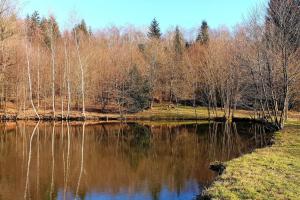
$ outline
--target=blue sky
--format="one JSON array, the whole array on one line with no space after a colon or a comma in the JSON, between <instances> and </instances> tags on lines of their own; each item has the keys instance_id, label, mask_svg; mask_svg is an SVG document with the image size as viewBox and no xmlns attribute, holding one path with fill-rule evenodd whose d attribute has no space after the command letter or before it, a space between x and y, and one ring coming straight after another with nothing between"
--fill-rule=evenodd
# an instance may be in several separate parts
<instances>
[{"instance_id":1,"label":"blue sky","mask_svg":"<svg viewBox=\"0 0 300 200\"><path fill-rule=\"evenodd\" d=\"M26 14L31 13L35 10L38 10L42 16L47 16L50 12L56 17L61 27L68 27L70 16L76 14L77 19L84 18L88 25L95 30L112 25L123 26L130 24L139 27L146 27L155 16L160 23L162 31L165 31L169 28L178 25L186 29L189 29L200 26L202 20L206 20L211 28L216 28L225 25L231 28L236 24L243 20L243 16L247 16L251 9L258 4L262 4L267 2L267 0L21 0L21 15L26 17Z\"/></svg>"}]
</instances>

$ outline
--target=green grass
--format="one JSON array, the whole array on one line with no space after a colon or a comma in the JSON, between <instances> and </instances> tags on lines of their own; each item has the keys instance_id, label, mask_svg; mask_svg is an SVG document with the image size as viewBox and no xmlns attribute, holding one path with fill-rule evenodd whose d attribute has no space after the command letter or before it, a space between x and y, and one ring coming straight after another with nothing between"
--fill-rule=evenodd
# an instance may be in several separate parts
<instances>
[{"instance_id":1,"label":"green grass","mask_svg":"<svg viewBox=\"0 0 300 200\"><path fill-rule=\"evenodd\" d=\"M158 104L160 105L155 105L152 109L146 110L145 111L134 114L128 115L129 118L133 117L136 118L140 119L159 120L173 120L171 119L183 120L208 119L208 113L207 108L203 107L197 107L196 110L197 116L195 113L195 109L194 107L186 106L176 106L173 108L169 108L167 104ZM236 113L236 117L244 117L249 118L250 116L249 112L245 111L237 111ZM224 115L223 111L219 110L218 111L218 117L222 117ZM211 113L211 117L215 117L215 115Z\"/></svg>"},{"instance_id":2,"label":"green grass","mask_svg":"<svg viewBox=\"0 0 300 200\"><path fill-rule=\"evenodd\" d=\"M145 110L141 112L130 114L124 114L122 117L126 116L127 120L147 120L151 121L166 120L186 120L184 121L191 120L205 120L209 119L207 107L196 107L196 108L189 106L185 106L179 105L172 108L167 105L169 104L155 104L152 109ZM86 112L87 119L91 120L99 118L107 118L107 120L116 120L121 118L120 113L106 113L90 112ZM23 112L18 113L18 119L31 119L36 117L35 112L30 108ZM251 116L251 112L247 111L239 110L235 113L235 117L245 118L249 118ZM48 117L53 115L51 110L39 110L38 112L41 117L45 116ZM81 111L70 111L70 118L82 117ZM6 115L13 116L17 115L17 110L13 109L9 109ZM219 118L220 117L224 116L224 112L219 109L217 112ZM56 115L60 116L61 113L58 108ZM217 116L212 112L211 119ZM64 110L64 115L66 115L68 111ZM0 116L4 115L4 113L0 113Z\"/></svg>"},{"instance_id":3,"label":"green grass","mask_svg":"<svg viewBox=\"0 0 300 200\"><path fill-rule=\"evenodd\" d=\"M199 124L207 124L210 122L206 120L197 120L199 121L193 120L185 120L179 121L161 120L133 120L131 121L126 121L129 122L136 122L143 125L152 126L177 126L182 125Z\"/></svg>"},{"instance_id":4,"label":"green grass","mask_svg":"<svg viewBox=\"0 0 300 200\"><path fill-rule=\"evenodd\" d=\"M275 143L272 147L268 147L263 149L259 149L252 153L230 161L226 165L225 173L217 179L207 191L208 195L212 197L212 199L279 199L300 199L300 122L293 120L288 121L285 129L275 134Z\"/></svg>"},{"instance_id":5,"label":"green grass","mask_svg":"<svg viewBox=\"0 0 300 200\"><path fill-rule=\"evenodd\" d=\"M196 117L195 113L195 109L193 107L181 106L176 107L172 108L168 108L168 106L163 104L159 105L155 105L152 109L146 110L143 112L138 113L134 114L133 115L140 118L159 119L195 119ZM201 119L202 118L207 118L208 114L207 113L207 109L202 107L197 107L196 110L197 114L197 118Z\"/></svg>"}]
</instances>

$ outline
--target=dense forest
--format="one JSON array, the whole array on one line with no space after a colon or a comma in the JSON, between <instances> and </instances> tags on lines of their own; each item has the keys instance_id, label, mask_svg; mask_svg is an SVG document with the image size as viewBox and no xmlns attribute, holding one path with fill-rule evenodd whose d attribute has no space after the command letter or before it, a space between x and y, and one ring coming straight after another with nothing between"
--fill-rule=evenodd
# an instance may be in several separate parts
<instances>
[{"instance_id":1,"label":"dense forest","mask_svg":"<svg viewBox=\"0 0 300 200\"><path fill-rule=\"evenodd\" d=\"M179 26L168 32L162 33L159 26L159 19L154 19L146 31L131 26L123 27L110 27L99 30L91 30L83 19L80 23L71 23L73 28L67 30L59 26L54 16L43 17L37 12L30 14L24 19L18 17L14 1L0 0L0 109L4 116L10 110L14 110L17 114L33 109L38 117L40 110L51 110L53 115L60 114L67 116L71 110L81 111L84 117L87 110L96 110L102 112L136 112L151 108L154 103L162 102L176 105L181 104L207 107L210 116L214 116L217 109L222 109L226 118L233 118L236 108L253 110L257 118L270 121L282 128L289 109L299 109L300 95L300 0L271 0L265 8L255 8L244 22L231 29L224 27L213 29L209 27L209 21L203 21L195 38L187 40Z\"/></svg>"}]
</instances>

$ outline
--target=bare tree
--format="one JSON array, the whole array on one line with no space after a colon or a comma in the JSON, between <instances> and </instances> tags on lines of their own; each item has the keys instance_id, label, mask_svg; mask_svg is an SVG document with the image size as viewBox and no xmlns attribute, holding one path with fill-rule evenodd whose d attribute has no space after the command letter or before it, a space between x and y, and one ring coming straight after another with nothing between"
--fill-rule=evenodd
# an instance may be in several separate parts
<instances>
[{"instance_id":1,"label":"bare tree","mask_svg":"<svg viewBox=\"0 0 300 200\"><path fill-rule=\"evenodd\" d=\"M38 114L35 106L33 101L32 86L31 75L30 64L30 60L29 55L30 49L28 47L28 41L25 41L25 49L26 53L27 67L28 80L29 90L29 96L32 107L38 119L40 120L40 118L39 114Z\"/></svg>"},{"instance_id":2,"label":"bare tree","mask_svg":"<svg viewBox=\"0 0 300 200\"><path fill-rule=\"evenodd\" d=\"M51 56L52 74L52 110L53 118L55 118L55 42L54 29L53 20L50 19L50 25L48 27L48 32L50 36L50 44Z\"/></svg>"},{"instance_id":3,"label":"bare tree","mask_svg":"<svg viewBox=\"0 0 300 200\"><path fill-rule=\"evenodd\" d=\"M80 53L79 39L76 28L74 31L75 35L75 38L76 50L78 58L80 70L81 80L81 87L82 103L82 114L84 118L86 117L85 114L85 89L84 72L83 65Z\"/></svg>"},{"instance_id":4,"label":"bare tree","mask_svg":"<svg viewBox=\"0 0 300 200\"><path fill-rule=\"evenodd\" d=\"M287 115L289 108L289 103L291 95L290 93L293 81L293 76L298 76L300 64L299 63L300 32L300 5L299 1L294 1L290 0L286 1L272 0L269 3L268 13L266 23L266 41L267 53L277 60L280 67L282 71L282 98L280 108L280 117L278 121L280 127L283 127L288 115ZM267 65L273 65L269 60ZM278 63L272 63L275 65Z\"/></svg>"},{"instance_id":5,"label":"bare tree","mask_svg":"<svg viewBox=\"0 0 300 200\"><path fill-rule=\"evenodd\" d=\"M1 89L0 104L0 108L4 106L4 114L6 117L6 105L8 92L7 89L8 85L7 76L7 69L11 64L12 66L11 59L11 55L7 54L7 48L5 42L9 39L15 34L15 19L12 17L16 14L15 10L16 6L13 1L7 0L0 0L0 38L1 52L1 56L0 81Z\"/></svg>"}]
</instances>

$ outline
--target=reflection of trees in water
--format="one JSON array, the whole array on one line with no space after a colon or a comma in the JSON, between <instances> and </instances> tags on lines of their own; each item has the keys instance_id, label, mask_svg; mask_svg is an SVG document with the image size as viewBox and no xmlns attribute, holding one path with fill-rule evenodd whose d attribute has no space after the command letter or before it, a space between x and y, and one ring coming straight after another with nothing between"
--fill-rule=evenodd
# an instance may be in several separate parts
<instances>
[{"instance_id":1,"label":"reflection of trees in water","mask_svg":"<svg viewBox=\"0 0 300 200\"><path fill-rule=\"evenodd\" d=\"M39 123L37 123L30 137L29 150L28 160L27 165L26 180L25 185L24 200L25 199L29 198L30 200L29 185L29 178L30 168L32 153L32 144L33 138L35 135L36 130L38 127Z\"/></svg>"},{"instance_id":2,"label":"reflection of trees in water","mask_svg":"<svg viewBox=\"0 0 300 200\"><path fill-rule=\"evenodd\" d=\"M6 165L0 165L0 169L20 178L14 180L10 183L0 181L0 187L4 185L3 191L9 191L13 188L19 188L20 184L24 188L28 178L28 193L32 199L57 198L58 192L62 192L60 198L67 199L84 197L87 191L107 192L113 194L127 189L130 194L138 191L150 194L154 199L159 197L162 188L167 186L169 190L179 194L185 189L187 180L196 180L206 185L214 178L214 173L208 169L209 162L213 160L225 160L245 152L250 148L251 143L260 144L260 140L264 135L259 126L248 126L240 131L240 127L236 124L226 124L218 123L178 126L143 126L136 124L73 125L57 123L53 125L42 123L37 130L37 135L31 138L34 126L23 123L19 123L18 128L1 135L1 159L6 161ZM27 176L28 168L28 158L30 158L30 172ZM245 135L245 131L252 131L253 135ZM19 199L23 197L15 196L7 199ZM36 191L29 185L36 184ZM17 191L12 195L19 195Z\"/></svg>"},{"instance_id":3,"label":"reflection of trees in water","mask_svg":"<svg viewBox=\"0 0 300 200\"><path fill-rule=\"evenodd\" d=\"M145 156L147 156L147 151L149 150L150 146L150 134L151 134L148 128L144 126L137 124L133 124L128 130L127 128L126 134L128 138L128 146L126 154L130 155L129 158L129 162L132 168L137 169L140 161Z\"/></svg>"},{"instance_id":4,"label":"reflection of trees in water","mask_svg":"<svg viewBox=\"0 0 300 200\"><path fill-rule=\"evenodd\" d=\"M50 193L49 191L50 196L50 200L52 200L53 196L54 184L54 177L55 161L55 153L54 155L55 148L54 150L55 144L54 140L55 136L55 127L56 123L54 121L52 128L51 146L51 150L52 164L51 174L51 178Z\"/></svg>"},{"instance_id":5,"label":"reflection of trees in water","mask_svg":"<svg viewBox=\"0 0 300 200\"><path fill-rule=\"evenodd\" d=\"M148 128L144 126L137 124L135 124L129 128L130 132L129 135L132 135L132 138L130 142L131 146L133 146L135 149L136 147L138 151L143 151L141 152L147 151L147 150L150 146L150 134L151 134Z\"/></svg>"},{"instance_id":6,"label":"reflection of trees in water","mask_svg":"<svg viewBox=\"0 0 300 200\"><path fill-rule=\"evenodd\" d=\"M268 144L269 140L270 140L271 136L266 134L264 126L260 124L249 124L243 123L239 124L233 123L222 123L216 122L209 124L209 130L207 136L207 151L209 155L209 159L212 161L214 160L225 161L237 157L241 155L249 152L255 149L255 148L262 147Z\"/></svg>"},{"instance_id":7,"label":"reflection of trees in water","mask_svg":"<svg viewBox=\"0 0 300 200\"><path fill-rule=\"evenodd\" d=\"M242 142L240 137L237 131L235 123L221 123L215 122L217 123L210 123L209 126L209 130L207 136L207 150L208 156L211 161L216 160L228 160L234 156L239 155L241 154Z\"/></svg>"},{"instance_id":8,"label":"reflection of trees in water","mask_svg":"<svg viewBox=\"0 0 300 200\"><path fill-rule=\"evenodd\" d=\"M64 154L65 156L64 152L65 152L63 149L63 156L64 172L64 186L63 199L65 200L67 198L66 194L67 196L67 191L69 178L70 172L70 142L71 140L70 135L71 137L70 132L69 122L67 122L67 151L66 160L65 162L65 158ZM63 136L63 131L62 134Z\"/></svg>"},{"instance_id":9,"label":"reflection of trees in water","mask_svg":"<svg viewBox=\"0 0 300 200\"><path fill-rule=\"evenodd\" d=\"M263 147L270 144L271 135L270 134L266 132L265 127L259 124L253 124L250 128L250 133L253 133L252 138L249 140L252 142L254 141L256 146L259 147Z\"/></svg>"},{"instance_id":10,"label":"reflection of trees in water","mask_svg":"<svg viewBox=\"0 0 300 200\"><path fill-rule=\"evenodd\" d=\"M37 130L37 161L36 165L37 163L37 167L36 174L37 172L36 179L36 196L38 196L40 192L39 189L39 185L40 169L40 130L38 125Z\"/></svg>"},{"instance_id":11,"label":"reflection of trees in water","mask_svg":"<svg viewBox=\"0 0 300 200\"><path fill-rule=\"evenodd\" d=\"M84 146L85 130L85 123L83 123L82 130L82 137L81 152L80 170L79 176L77 184L76 193L75 195L75 199L79 199L78 197L80 184L83 170L84 162Z\"/></svg>"}]
</instances>

